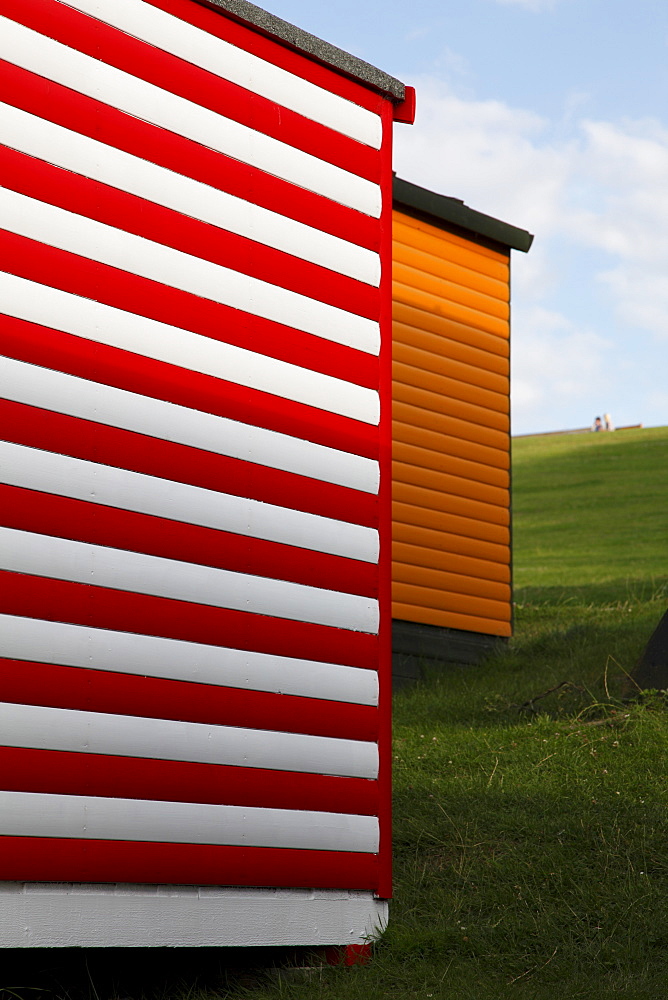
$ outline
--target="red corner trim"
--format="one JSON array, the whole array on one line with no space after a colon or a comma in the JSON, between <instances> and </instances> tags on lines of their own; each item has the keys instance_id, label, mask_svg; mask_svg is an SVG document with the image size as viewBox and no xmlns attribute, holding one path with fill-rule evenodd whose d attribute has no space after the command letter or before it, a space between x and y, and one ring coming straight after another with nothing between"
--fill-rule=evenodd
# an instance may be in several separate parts
<instances>
[{"instance_id":1,"label":"red corner trim","mask_svg":"<svg viewBox=\"0 0 668 1000\"><path fill-rule=\"evenodd\" d=\"M416 109L416 95L415 88L406 85L405 90L405 99L400 103L394 105L393 112L393 118L395 122L403 123L411 125L414 124Z\"/></svg>"}]
</instances>

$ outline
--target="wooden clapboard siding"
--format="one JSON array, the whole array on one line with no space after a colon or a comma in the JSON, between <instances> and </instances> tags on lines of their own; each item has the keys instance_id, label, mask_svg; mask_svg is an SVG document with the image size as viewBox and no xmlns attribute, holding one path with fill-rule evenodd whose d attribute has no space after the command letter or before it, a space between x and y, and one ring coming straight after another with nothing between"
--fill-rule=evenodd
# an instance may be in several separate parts
<instances>
[{"instance_id":1,"label":"wooden clapboard siding","mask_svg":"<svg viewBox=\"0 0 668 1000\"><path fill-rule=\"evenodd\" d=\"M78 882L202 883L368 891L390 896L390 691L379 677L389 667L389 544L389 437L389 349L389 259L392 109L388 91L316 61L232 16L186 0L6 0L0 13L0 510L0 759L0 834L4 842L0 879Z\"/></svg>"},{"instance_id":2,"label":"wooden clapboard siding","mask_svg":"<svg viewBox=\"0 0 668 1000\"><path fill-rule=\"evenodd\" d=\"M509 252L408 213L400 204L395 207L393 229L393 617L404 621L506 637L511 634L510 511L509 476Z\"/></svg>"}]
</instances>

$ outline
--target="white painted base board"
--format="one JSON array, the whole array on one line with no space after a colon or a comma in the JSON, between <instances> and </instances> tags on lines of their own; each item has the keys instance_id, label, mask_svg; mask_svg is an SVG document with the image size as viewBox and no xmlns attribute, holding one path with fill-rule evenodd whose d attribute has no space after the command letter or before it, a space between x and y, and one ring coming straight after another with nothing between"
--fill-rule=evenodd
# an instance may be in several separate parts
<instances>
[{"instance_id":1,"label":"white painted base board","mask_svg":"<svg viewBox=\"0 0 668 1000\"><path fill-rule=\"evenodd\" d=\"M111 884L0 882L0 947L186 947L315 946L361 944L378 938L388 922L388 901L376 899L372 893L353 891Z\"/></svg>"}]
</instances>

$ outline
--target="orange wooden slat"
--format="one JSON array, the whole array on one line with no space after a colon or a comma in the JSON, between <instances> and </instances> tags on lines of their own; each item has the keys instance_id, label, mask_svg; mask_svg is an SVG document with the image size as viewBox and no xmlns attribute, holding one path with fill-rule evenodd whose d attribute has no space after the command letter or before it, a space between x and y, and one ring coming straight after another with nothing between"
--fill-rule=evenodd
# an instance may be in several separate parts
<instances>
[{"instance_id":1,"label":"orange wooden slat","mask_svg":"<svg viewBox=\"0 0 668 1000\"><path fill-rule=\"evenodd\" d=\"M478 365L492 364L493 360L484 356L488 354L506 358L510 357L510 324L507 323L502 333L489 333L452 319L432 313L393 298L392 303L392 315L394 323L399 323L409 328L408 342L413 343L415 336L420 334L425 338L424 349L449 357L452 351L451 342L460 344L460 349L471 352L471 358L464 358L469 364Z\"/></svg>"},{"instance_id":2,"label":"orange wooden slat","mask_svg":"<svg viewBox=\"0 0 668 1000\"><path fill-rule=\"evenodd\" d=\"M435 371L430 371L423 367L416 367L401 359L405 356L416 356L409 354L411 348L404 349L407 345L395 344L395 358L392 363L393 386L400 384L433 393L437 396L451 397L465 403L494 411L509 417L509 397L507 392L501 392L468 383L456 378L452 378ZM420 360L424 365L425 352L421 352ZM441 360L437 358L434 367L441 366ZM442 365L446 370L448 365ZM502 382L507 383L507 377Z\"/></svg>"},{"instance_id":3,"label":"orange wooden slat","mask_svg":"<svg viewBox=\"0 0 668 1000\"><path fill-rule=\"evenodd\" d=\"M509 252L507 248L493 248L474 241L467 235L457 234L439 223L433 223L398 209L393 209L394 227L399 232L403 226L405 232L411 232L416 235L411 236L412 242L426 243L432 241L440 245L439 253L445 255L446 251L442 244L454 248L449 252L474 255L475 259L500 262L508 264Z\"/></svg>"},{"instance_id":4,"label":"orange wooden slat","mask_svg":"<svg viewBox=\"0 0 668 1000\"><path fill-rule=\"evenodd\" d=\"M419 491L426 490L433 494L442 496L451 495L471 499L498 508L508 508L509 489L507 480L503 485L493 485L456 474L432 470L418 465L395 460L393 462L393 476L395 488L401 487L402 497L398 493L396 498L421 506L428 506L439 510L439 504L435 502L421 502L424 497Z\"/></svg>"},{"instance_id":5,"label":"orange wooden slat","mask_svg":"<svg viewBox=\"0 0 668 1000\"><path fill-rule=\"evenodd\" d=\"M393 244L393 261L398 264L402 264L422 272L475 290L502 301L508 301L508 279L494 278L435 254L414 246L395 240Z\"/></svg>"},{"instance_id":6,"label":"orange wooden slat","mask_svg":"<svg viewBox=\"0 0 668 1000\"><path fill-rule=\"evenodd\" d=\"M508 450L479 444L447 434L425 428L409 422L394 419L393 424L393 437L394 441L413 445L448 457L457 456L484 465L508 470L510 462Z\"/></svg>"},{"instance_id":7,"label":"orange wooden slat","mask_svg":"<svg viewBox=\"0 0 668 1000\"><path fill-rule=\"evenodd\" d=\"M416 567L425 567L487 580L494 580L508 585L511 581L511 571L508 561L508 552L503 562L475 558L471 556L447 550L447 541L442 549L427 548L395 541L392 547L393 559L399 563L403 563Z\"/></svg>"},{"instance_id":8,"label":"orange wooden slat","mask_svg":"<svg viewBox=\"0 0 668 1000\"><path fill-rule=\"evenodd\" d=\"M434 432L439 435L446 435L456 437L484 447L502 451L507 455L509 448L509 439L507 433L489 426L482 422L467 420L447 414L432 406L425 407L415 403L403 401L395 396L392 413L395 421Z\"/></svg>"},{"instance_id":9,"label":"orange wooden slat","mask_svg":"<svg viewBox=\"0 0 668 1000\"><path fill-rule=\"evenodd\" d=\"M460 573L397 562L393 562L393 581L413 585L439 593L448 592L493 600L507 603L510 598L510 587L507 583L470 576Z\"/></svg>"},{"instance_id":10,"label":"orange wooden slat","mask_svg":"<svg viewBox=\"0 0 668 1000\"><path fill-rule=\"evenodd\" d=\"M428 274L395 259L393 266L393 281L399 285L409 287L447 303L455 303L486 315L507 321L509 316L509 306L507 298L492 296L475 288L434 275Z\"/></svg>"},{"instance_id":11,"label":"orange wooden slat","mask_svg":"<svg viewBox=\"0 0 668 1000\"><path fill-rule=\"evenodd\" d=\"M394 338L421 348L435 354L459 360L468 364L507 374L507 366L496 358L507 360L510 352L509 337L473 329L465 324L426 312L393 299L393 314Z\"/></svg>"},{"instance_id":12,"label":"orange wooden slat","mask_svg":"<svg viewBox=\"0 0 668 1000\"><path fill-rule=\"evenodd\" d=\"M471 326L471 328L500 336L508 336L508 321L507 317L492 316L487 313L422 290L411 285L393 280L393 300L438 316Z\"/></svg>"},{"instance_id":13,"label":"orange wooden slat","mask_svg":"<svg viewBox=\"0 0 668 1000\"><path fill-rule=\"evenodd\" d=\"M452 383L459 382L465 399L470 395L470 402L487 405L491 408L500 408L500 403L491 397L484 397L476 391L480 389L505 397L509 396L509 380L507 371L502 373L493 372L424 350L419 345L396 341L393 347L393 365L404 364L415 370L405 373L393 366L393 378L437 392L445 385L437 383L437 377L446 378ZM508 368L508 362L504 360L504 367Z\"/></svg>"},{"instance_id":14,"label":"orange wooden slat","mask_svg":"<svg viewBox=\"0 0 668 1000\"><path fill-rule=\"evenodd\" d=\"M503 498L503 502L491 503L474 499L468 494L469 487L479 488L480 492L496 489L456 477L451 477L454 481L454 488L458 493L440 490L429 490L410 482L393 480L392 500L421 508L455 514L507 526L510 522L509 501L509 490L496 490ZM405 474L410 475L410 467L408 467Z\"/></svg>"},{"instance_id":15,"label":"orange wooden slat","mask_svg":"<svg viewBox=\"0 0 668 1000\"><path fill-rule=\"evenodd\" d=\"M491 619L422 607L396 601L392 606L392 617L401 620L433 625L445 628L450 628L504 637L511 637L512 631L510 622Z\"/></svg>"},{"instance_id":16,"label":"orange wooden slat","mask_svg":"<svg viewBox=\"0 0 668 1000\"><path fill-rule=\"evenodd\" d=\"M399 603L404 603L440 611L446 610L498 621L511 621L511 612L509 602L504 600L497 600L453 592L449 592L395 581L392 587L393 600Z\"/></svg>"},{"instance_id":17,"label":"orange wooden slat","mask_svg":"<svg viewBox=\"0 0 668 1000\"><path fill-rule=\"evenodd\" d=\"M472 423L501 432L507 435L510 430L510 423L509 414L447 396L424 389L412 384L407 384L398 379L393 382L392 392L394 401L406 403L413 406L450 416L466 422Z\"/></svg>"},{"instance_id":18,"label":"orange wooden slat","mask_svg":"<svg viewBox=\"0 0 668 1000\"><path fill-rule=\"evenodd\" d=\"M393 240L397 242L452 261L470 269L504 281L508 281L509 269L509 253L501 253L480 245L435 226L399 212L395 212L393 218Z\"/></svg>"},{"instance_id":19,"label":"orange wooden slat","mask_svg":"<svg viewBox=\"0 0 668 1000\"><path fill-rule=\"evenodd\" d=\"M494 542L501 545L509 545L509 528L500 525L439 511L433 511L401 503L394 501L392 507L394 520L403 524L408 524L431 529L435 531L464 535L471 538Z\"/></svg>"},{"instance_id":20,"label":"orange wooden slat","mask_svg":"<svg viewBox=\"0 0 668 1000\"><path fill-rule=\"evenodd\" d=\"M456 532L450 533L416 525L396 522L393 526L393 537L394 543L404 543L426 548L431 548L436 551L444 550L486 560L495 561L509 564L510 557L509 538L504 545L496 543L464 536Z\"/></svg>"},{"instance_id":21,"label":"orange wooden slat","mask_svg":"<svg viewBox=\"0 0 668 1000\"><path fill-rule=\"evenodd\" d=\"M392 449L393 460L437 473L445 472L451 475L457 475L506 489L509 488L509 471L494 467L452 456L444 456L440 453L395 440ZM417 478L413 481L418 482Z\"/></svg>"}]
</instances>

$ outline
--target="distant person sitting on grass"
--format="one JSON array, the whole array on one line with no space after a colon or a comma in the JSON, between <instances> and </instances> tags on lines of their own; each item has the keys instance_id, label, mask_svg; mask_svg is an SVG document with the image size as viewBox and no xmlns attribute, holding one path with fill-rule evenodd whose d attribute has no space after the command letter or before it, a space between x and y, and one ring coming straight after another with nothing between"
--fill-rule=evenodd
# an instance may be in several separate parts
<instances>
[{"instance_id":1,"label":"distant person sitting on grass","mask_svg":"<svg viewBox=\"0 0 668 1000\"><path fill-rule=\"evenodd\" d=\"M603 418L606 431L614 431L614 425L611 417L609 413L605 413Z\"/></svg>"},{"instance_id":2,"label":"distant person sitting on grass","mask_svg":"<svg viewBox=\"0 0 668 1000\"><path fill-rule=\"evenodd\" d=\"M591 429L595 432L603 431L605 429L602 421L600 416L597 416Z\"/></svg>"}]
</instances>

